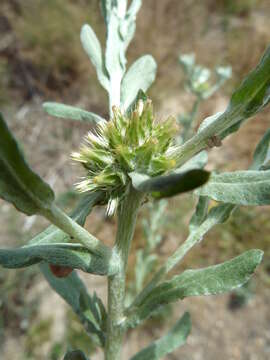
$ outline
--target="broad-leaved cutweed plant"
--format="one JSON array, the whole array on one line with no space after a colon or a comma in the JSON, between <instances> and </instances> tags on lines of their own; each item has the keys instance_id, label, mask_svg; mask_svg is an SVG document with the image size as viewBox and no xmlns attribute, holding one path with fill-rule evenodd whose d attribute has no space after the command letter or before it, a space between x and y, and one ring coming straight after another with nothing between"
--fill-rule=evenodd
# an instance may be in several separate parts
<instances>
[{"instance_id":1,"label":"broad-leaved cutweed plant","mask_svg":"<svg viewBox=\"0 0 270 360\"><path fill-rule=\"evenodd\" d=\"M39 264L41 270L50 285L74 310L86 331L103 351L106 360L121 359L121 349L126 331L140 324L165 305L192 296L218 294L230 291L247 282L262 259L262 250L250 250L224 263L206 268L186 271L172 277L168 273L176 267L189 250L203 239L204 235L216 225L225 222L238 205L270 205L269 130L264 136L255 150L253 161L248 170L210 174L204 168L207 162L207 148L221 145L222 139L238 130L246 120L264 108L270 101L270 47L266 51L257 67L249 74L232 96L227 109L204 120L194 136L190 130L180 138L172 119L157 123L151 102L144 94L155 79L156 63L150 55L142 56L126 69L126 50L134 35L136 18L142 0L100 0L106 26L106 44L105 52L90 25L84 25L81 32L82 45L96 70L99 81L108 93L110 119L106 120L94 113L63 104L45 103L43 108L51 115L96 124L96 129L89 132L81 146L71 156L85 167L85 177L75 186L82 193L80 203L69 216L57 206L53 190L29 166L1 114L0 120L0 196L26 215L40 214L53 224L20 249L0 249L0 264L7 268L16 268ZM193 191L199 202L190 221L188 237L153 275L146 285L126 305L125 296L127 263L138 212L143 204L181 194L187 191ZM167 334L132 356L130 360L160 359L184 344L191 328L190 316L186 312ZM117 214L118 219L116 239L113 247L106 245L82 227L93 208L97 204L106 205L108 215ZM209 72L196 66L191 56L179 59L189 74L188 88L196 94L198 102L210 96L215 89L209 82ZM107 309L97 294L90 295L75 269L108 277L108 300ZM66 353L65 359L87 359L80 350ZM228 77L229 71L223 68L217 72L219 86ZM214 199L218 204L213 207L209 207L209 199Z\"/></svg>"}]
</instances>

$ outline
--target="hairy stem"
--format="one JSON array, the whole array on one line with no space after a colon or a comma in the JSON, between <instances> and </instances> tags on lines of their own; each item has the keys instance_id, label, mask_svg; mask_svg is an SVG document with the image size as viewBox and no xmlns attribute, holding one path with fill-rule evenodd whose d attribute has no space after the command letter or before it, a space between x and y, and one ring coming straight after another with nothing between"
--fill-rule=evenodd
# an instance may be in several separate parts
<instances>
[{"instance_id":1,"label":"hairy stem","mask_svg":"<svg viewBox=\"0 0 270 360\"><path fill-rule=\"evenodd\" d=\"M104 244L102 242L92 235L75 221L67 215L59 208L57 206L53 206L51 210L43 213L43 214L48 220L73 238L74 240L79 242L84 245L91 252L95 255L101 257L104 261L108 262L109 272L111 274L117 272L118 268L118 263L117 258L110 248Z\"/></svg>"},{"instance_id":2,"label":"hairy stem","mask_svg":"<svg viewBox=\"0 0 270 360\"><path fill-rule=\"evenodd\" d=\"M125 328L123 327L124 319L125 284L126 272L126 268L130 247L134 232L138 212L142 199L143 195L131 187L130 186L129 191L120 206L118 214L118 227L114 249L120 260L120 269L117 274L108 277L108 314L106 339L105 358L107 360L119 360Z\"/></svg>"},{"instance_id":3,"label":"hairy stem","mask_svg":"<svg viewBox=\"0 0 270 360\"><path fill-rule=\"evenodd\" d=\"M212 137L221 135L224 131L240 122L244 118L241 115L241 109L237 108L236 109L229 111L228 110L221 114L217 119L207 126L202 130L187 141L176 150L177 162L177 166L179 167L199 152L208 147L208 140Z\"/></svg>"}]
</instances>

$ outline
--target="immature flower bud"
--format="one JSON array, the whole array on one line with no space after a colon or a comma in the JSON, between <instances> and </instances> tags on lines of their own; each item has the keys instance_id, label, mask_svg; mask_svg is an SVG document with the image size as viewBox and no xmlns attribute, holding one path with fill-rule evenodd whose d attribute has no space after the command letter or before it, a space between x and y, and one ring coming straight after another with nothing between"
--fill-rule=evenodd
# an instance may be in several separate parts
<instances>
[{"instance_id":1,"label":"immature flower bud","mask_svg":"<svg viewBox=\"0 0 270 360\"><path fill-rule=\"evenodd\" d=\"M144 102L140 100L133 111L128 114L123 114L119 108L113 106L113 118L108 122L99 123L95 133L91 132L87 133L85 144L81 147L80 151L72 154L73 159L82 163L87 172L86 176L81 182L77 184L77 189L82 192L86 192L100 190L105 192L108 205L107 211L109 215L114 213L129 181L128 173L135 171L143 173L153 177L159 175L174 168L175 164L173 153L174 136L177 131L174 121L170 117L167 121L160 123L156 123L154 118L152 104L150 100Z\"/></svg>"}]
</instances>

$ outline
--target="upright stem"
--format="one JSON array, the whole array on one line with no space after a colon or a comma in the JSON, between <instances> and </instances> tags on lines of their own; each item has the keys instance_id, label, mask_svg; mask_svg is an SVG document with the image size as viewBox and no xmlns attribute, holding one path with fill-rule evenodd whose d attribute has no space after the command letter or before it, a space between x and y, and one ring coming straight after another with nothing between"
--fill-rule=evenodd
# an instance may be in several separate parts
<instances>
[{"instance_id":1,"label":"upright stem","mask_svg":"<svg viewBox=\"0 0 270 360\"><path fill-rule=\"evenodd\" d=\"M118 226L114 250L120 259L120 271L115 275L108 277L108 317L106 338L105 359L108 360L119 360L125 328L122 326L124 322L125 283L127 262L132 238L134 233L137 215L142 199L143 195L130 186L129 191L119 208L118 215Z\"/></svg>"}]
</instances>

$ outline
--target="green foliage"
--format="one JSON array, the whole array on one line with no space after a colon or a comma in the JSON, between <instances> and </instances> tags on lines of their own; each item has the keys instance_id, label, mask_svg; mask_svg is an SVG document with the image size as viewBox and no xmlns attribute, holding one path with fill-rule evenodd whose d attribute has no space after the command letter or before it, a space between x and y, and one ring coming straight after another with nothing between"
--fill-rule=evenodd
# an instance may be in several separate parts
<instances>
[{"instance_id":1,"label":"green foliage","mask_svg":"<svg viewBox=\"0 0 270 360\"><path fill-rule=\"evenodd\" d=\"M207 182L209 178L209 174L206 170L195 169L184 172L162 176L159 176L152 178L146 175L139 174L134 172L129 174L132 179L132 183L135 188L139 191L149 193L155 198L161 199L161 198L174 196L178 194L193 190L196 188L201 186Z\"/></svg>"},{"instance_id":2,"label":"green foliage","mask_svg":"<svg viewBox=\"0 0 270 360\"><path fill-rule=\"evenodd\" d=\"M85 247L79 244L58 244L53 244L29 245L16 249L8 250L0 249L0 263L3 267L12 269L30 266L44 261L48 263L72 269L79 269L93 274L102 275L110 274L107 264L97 257L92 255Z\"/></svg>"},{"instance_id":3,"label":"green foliage","mask_svg":"<svg viewBox=\"0 0 270 360\"><path fill-rule=\"evenodd\" d=\"M187 338L191 330L191 322L189 313L185 313L169 332L164 336L160 339L154 342L131 358L130 360L146 360L150 359L157 360L162 358L166 355L172 352L176 349L185 344Z\"/></svg>"},{"instance_id":4,"label":"green foliage","mask_svg":"<svg viewBox=\"0 0 270 360\"><path fill-rule=\"evenodd\" d=\"M0 197L12 203L19 210L29 215L33 215L42 211L47 211L51 206L54 199L54 194L49 185L44 182L38 175L33 172L25 161L22 153L17 142L9 130L0 112L0 131L1 135L0 152L0 171L1 175L0 180Z\"/></svg>"},{"instance_id":5,"label":"green foliage","mask_svg":"<svg viewBox=\"0 0 270 360\"><path fill-rule=\"evenodd\" d=\"M197 192L198 195L207 196L217 201L235 204L236 205L270 205L270 199L269 195L270 187L270 171L255 171L250 170L246 171L237 171L230 173L231 172L216 175L212 175L209 182L199 190Z\"/></svg>"},{"instance_id":6,"label":"green foliage","mask_svg":"<svg viewBox=\"0 0 270 360\"><path fill-rule=\"evenodd\" d=\"M250 168L252 170L268 170L269 168L269 151L270 133L270 129L268 129L257 146L254 152L253 160L252 164Z\"/></svg>"},{"instance_id":7,"label":"green foliage","mask_svg":"<svg viewBox=\"0 0 270 360\"><path fill-rule=\"evenodd\" d=\"M182 300L186 297L204 295L212 295L221 294L232 290L242 285L247 282L262 259L263 253L261 250L250 250L231 260L218 265L208 267L204 269L188 270L157 286L139 303L139 305L130 310L129 318L132 322L139 323L147 318L156 310L161 306L178 300Z\"/></svg>"},{"instance_id":8,"label":"green foliage","mask_svg":"<svg viewBox=\"0 0 270 360\"><path fill-rule=\"evenodd\" d=\"M90 333L94 341L101 346L104 346L104 336L102 329L104 328L105 316L103 305L100 299L95 294L91 297L88 293L86 287L76 273L77 272L73 272L65 278L58 278L52 275L52 274L47 264L41 264L40 268L43 274L52 288L69 304L84 326L86 331Z\"/></svg>"},{"instance_id":9,"label":"green foliage","mask_svg":"<svg viewBox=\"0 0 270 360\"><path fill-rule=\"evenodd\" d=\"M121 101L124 109L128 109L131 104L133 103L136 98L139 91L146 92L153 82L154 82L157 68L157 64L151 55L145 55L136 60L131 66L123 78L121 86Z\"/></svg>"},{"instance_id":10,"label":"green foliage","mask_svg":"<svg viewBox=\"0 0 270 360\"><path fill-rule=\"evenodd\" d=\"M81 41L84 49L92 63L96 69L97 75L100 82L104 88L108 90L109 86L109 81L108 76L104 63L104 56L102 52L101 46L96 36L96 35L92 29L89 25L85 25L82 27L81 34Z\"/></svg>"},{"instance_id":11,"label":"green foliage","mask_svg":"<svg viewBox=\"0 0 270 360\"><path fill-rule=\"evenodd\" d=\"M87 123L94 124L105 120L96 114L71 106L63 104L60 104L52 102L47 102L43 104L43 109L50 115L62 118L82 121Z\"/></svg>"}]
</instances>

